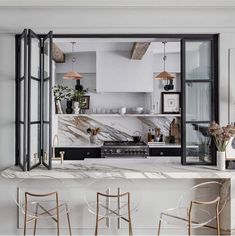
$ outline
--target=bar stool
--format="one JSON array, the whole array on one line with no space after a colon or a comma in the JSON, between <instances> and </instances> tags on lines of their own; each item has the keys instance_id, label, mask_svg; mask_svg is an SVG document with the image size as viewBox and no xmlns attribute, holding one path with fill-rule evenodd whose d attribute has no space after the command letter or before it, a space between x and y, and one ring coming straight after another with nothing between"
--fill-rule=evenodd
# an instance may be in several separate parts
<instances>
[{"instance_id":1,"label":"bar stool","mask_svg":"<svg viewBox=\"0 0 235 236\"><path fill-rule=\"evenodd\" d=\"M118 187L118 194L116 195L105 194L97 192L97 203L96 218L96 222L95 235L98 235L98 229L99 221L100 221L108 217L113 214L119 218L117 219L121 219L127 222L129 227L129 235L133 235L132 228L131 218L130 199L130 192L120 193L120 189ZM112 209L107 205L108 204L104 205L102 200L100 199L104 196L106 203L109 198L116 198L117 204L118 205L117 208L113 209ZM126 207L126 204L122 205L121 204L121 199L125 197L127 197L127 204L128 211L127 209L128 216L127 218L122 214L120 212L121 209L125 207ZM107 214L103 216L99 217L100 215L100 207L104 208L106 210Z\"/></svg>"},{"instance_id":2,"label":"bar stool","mask_svg":"<svg viewBox=\"0 0 235 236\"><path fill-rule=\"evenodd\" d=\"M129 235L133 235L131 215L133 212L137 211L140 203L141 198L141 194L136 193L138 187L130 180L122 178L104 178L96 180L87 186L86 193L86 201L88 206L88 210L96 216L95 231L95 235L98 236L99 227L99 223L104 220L106 220L106 224L109 228L109 223L111 218L117 218L117 225L119 230L121 227L121 221L128 223L128 229Z\"/></svg>"},{"instance_id":3,"label":"bar stool","mask_svg":"<svg viewBox=\"0 0 235 236\"><path fill-rule=\"evenodd\" d=\"M220 221L219 217L225 206L227 202L228 193L227 188L223 183L215 181L210 181L208 182L201 183L193 187L188 191L181 195L178 202L178 206L175 208L167 209L161 212L159 221L158 226L158 236L160 235L162 223L173 226L187 228L189 236L191 235L193 229L204 227L212 229L216 229L218 235L220 235ZM215 220L216 222L216 226L211 226L210 223Z\"/></svg>"},{"instance_id":4,"label":"bar stool","mask_svg":"<svg viewBox=\"0 0 235 236\"><path fill-rule=\"evenodd\" d=\"M69 214L71 209L67 201L65 201L67 195L69 195L69 190L61 180L53 178L46 176L35 176L29 179L25 179L18 184L17 189L18 196L17 199L17 204L20 210L24 215L24 235L26 235L27 230L27 226L29 223L34 222L33 235L36 235L37 224L40 219L44 218L48 221L51 220L56 222L57 235L61 234L60 233L60 219L62 215L66 216L68 225L69 235L72 235L70 220L70 216Z\"/></svg>"}]
</instances>

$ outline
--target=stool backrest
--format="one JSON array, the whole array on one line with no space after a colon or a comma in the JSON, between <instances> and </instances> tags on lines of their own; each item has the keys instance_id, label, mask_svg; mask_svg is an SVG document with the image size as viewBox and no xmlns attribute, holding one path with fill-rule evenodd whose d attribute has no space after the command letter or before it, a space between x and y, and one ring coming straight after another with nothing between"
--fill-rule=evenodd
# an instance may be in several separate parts
<instances>
[{"instance_id":1,"label":"stool backrest","mask_svg":"<svg viewBox=\"0 0 235 236\"><path fill-rule=\"evenodd\" d=\"M187 191L182 194L179 199L177 208L181 209L182 208L188 208L192 213L192 221L194 221L194 226L198 225L199 226L206 225L212 221L216 218L216 206L218 203L218 215L222 212L227 202L228 196L228 186L224 186L226 184L218 181L208 181L210 182L205 182L198 184L191 188Z\"/></svg>"}]
</instances>

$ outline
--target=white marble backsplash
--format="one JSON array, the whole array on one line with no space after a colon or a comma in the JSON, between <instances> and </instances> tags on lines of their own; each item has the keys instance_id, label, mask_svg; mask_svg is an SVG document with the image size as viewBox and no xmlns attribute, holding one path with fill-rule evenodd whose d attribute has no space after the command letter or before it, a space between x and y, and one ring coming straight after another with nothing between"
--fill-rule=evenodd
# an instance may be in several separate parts
<instances>
[{"instance_id":1,"label":"white marble backsplash","mask_svg":"<svg viewBox=\"0 0 235 236\"><path fill-rule=\"evenodd\" d=\"M98 117L88 116L68 116L64 115L59 117L58 121L58 125L59 145L66 145L64 146L73 145L86 145L90 144L89 136L87 133L87 128L100 128L100 132L98 134L98 143L102 143L103 141L118 140L132 140L132 135L137 131L139 131L141 135L143 141L147 141L147 135L149 128L153 128L160 127L161 131L164 136L169 136L169 132L170 124L174 118L170 117L119 117L108 117L102 116Z\"/></svg>"}]
</instances>

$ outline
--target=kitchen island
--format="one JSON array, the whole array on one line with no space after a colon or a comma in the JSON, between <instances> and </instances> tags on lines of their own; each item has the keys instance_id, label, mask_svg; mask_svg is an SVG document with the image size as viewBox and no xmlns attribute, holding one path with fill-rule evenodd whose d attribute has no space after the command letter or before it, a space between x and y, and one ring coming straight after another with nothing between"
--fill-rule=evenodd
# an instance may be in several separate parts
<instances>
[{"instance_id":1,"label":"kitchen island","mask_svg":"<svg viewBox=\"0 0 235 236\"><path fill-rule=\"evenodd\" d=\"M95 216L88 211L85 199L87 189L90 183L97 181L103 181L105 186L107 178L118 179L123 178L133 182L134 185L138 186L138 190L134 192L141 195L141 202L138 211L132 213L134 234L145 235L152 235L156 234L157 223L161 210L168 208L175 207L181 194L189 189L196 184L212 180L220 180L227 186L231 183L231 191L227 205L221 216L222 226L223 232L229 233L233 229L235 229L235 222L232 221L235 217L235 200L234 195L235 183L235 171L218 171L214 166L181 166L179 157L157 157L159 158L150 157L145 159L86 159L83 161L65 161L63 165L53 161L53 170L48 170L42 166L29 172L22 172L19 167L14 166L5 170L1 173L2 177L6 178L9 182L13 180L17 182L23 179L29 179L39 175L62 179L66 181L73 181L77 187L76 197L79 207L71 212L72 224L73 230L80 234L94 234ZM120 229L115 231L113 225L110 230L103 226L101 230L104 234L110 233L115 234L126 233L126 225L122 224ZM162 233L173 235L183 235L187 233L186 229L174 229L166 228ZM203 229L196 231L197 235L208 234L214 235L214 230ZM46 180L42 178L42 185ZM21 227L22 222L21 215L20 220Z\"/></svg>"}]
</instances>

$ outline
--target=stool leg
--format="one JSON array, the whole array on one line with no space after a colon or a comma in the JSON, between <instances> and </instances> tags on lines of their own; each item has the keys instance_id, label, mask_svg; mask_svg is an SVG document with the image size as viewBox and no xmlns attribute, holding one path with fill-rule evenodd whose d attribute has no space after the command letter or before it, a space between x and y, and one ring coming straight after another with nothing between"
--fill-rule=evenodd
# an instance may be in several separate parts
<instances>
[{"instance_id":1,"label":"stool leg","mask_svg":"<svg viewBox=\"0 0 235 236\"><path fill-rule=\"evenodd\" d=\"M130 194L128 191L128 216L129 220L128 218L129 222L129 235L132 236L133 235L132 226L131 220L130 205Z\"/></svg>"},{"instance_id":2,"label":"stool leg","mask_svg":"<svg viewBox=\"0 0 235 236\"><path fill-rule=\"evenodd\" d=\"M160 217L158 225L158 231L157 235L160 236L161 225L162 221L162 214L160 214Z\"/></svg>"},{"instance_id":3,"label":"stool leg","mask_svg":"<svg viewBox=\"0 0 235 236\"><path fill-rule=\"evenodd\" d=\"M24 235L26 235L27 219L27 206L28 208L27 203L27 193L25 193L25 211L24 224Z\"/></svg>"},{"instance_id":4,"label":"stool leg","mask_svg":"<svg viewBox=\"0 0 235 236\"><path fill-rule=\"evenodd\" d=\"M72 236L71 226L70 222L70 218L67 204L66 205L67 218L69 230L70 236Z\"/></svg>"},{"instance_id":5,"label":"stool leg","mask_svg":"<svg viewBox=\"0 0 235 236\"><path fill-rule=\"evenodd\" d=\"M217 204L216 209L216 220L217 232L217 236L220 236L220 226L219 211L219 204Z\"/></svg>"},{"instance_id":6,"label":"stool leg","mask_svg":"<svg viewBox=\"0 0 235 236\"><path fill-rule=\"evenodd\" d=\"M59 236L60 232L60 230L59 227L60 229L59 224L59 203L58 196L58 192L56 192L56 207L57 221L57 235Z\"/></svg>"},{"instance_id":7,"label":"stool leg","mask_svg":"<svg viewBox=\"0 0 235 236\"><path fill-rule=\"evenodd\" d=\"M97 202L96 217L96 223L95 232L95 236L99 235L98 234L98 230L99 218L98 219L99 215L99 195L97 192Z\"/></svg>"},{"instance_id":8,"label":"stool leg","mask_svg":"<svg viewBox=\"0 0 235 236\"><path fill-rule=\"evenodd\" d=\"M34 234L33 235L35 236L36 234L37 221L38 211L38 203L36 206L35 218L36 216L34 223Z\"/></svg>"}]
</instances>

